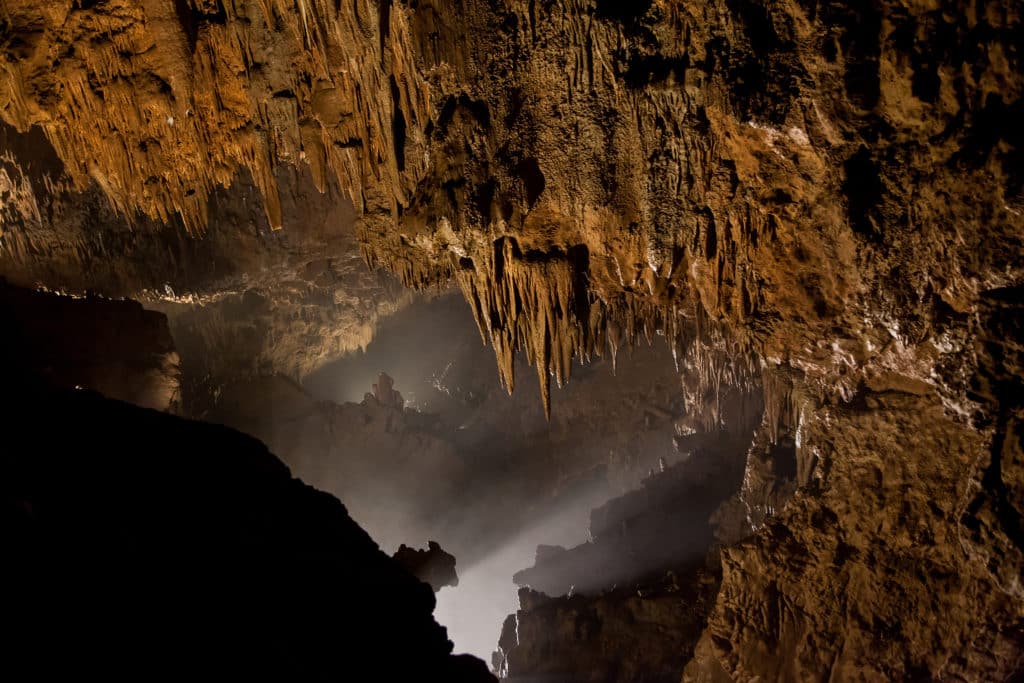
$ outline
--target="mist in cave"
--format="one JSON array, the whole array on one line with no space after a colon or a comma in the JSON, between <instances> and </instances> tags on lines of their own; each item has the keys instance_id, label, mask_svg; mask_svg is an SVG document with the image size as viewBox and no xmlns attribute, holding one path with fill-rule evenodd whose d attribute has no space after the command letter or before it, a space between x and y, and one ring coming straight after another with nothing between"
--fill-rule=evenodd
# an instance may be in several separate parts
<instances>
[{"instance_id":1,"label":"mist in cave","mask_svg":"<svg viewBox=\"0 0 1024 683\"><path fill-rule=\"evenodd\" d=\"M491 350L485 347L467 304L457 292L419 298L381 325L370 345L321 369L306 379L303 387L318 399L340 403L362 401L382 372L388 374L405 400L405 413L414 421L399 428L400 438L381 447L416 448L415 437L429 435L428 448L449 447L455 454L452 467L404 485L394 471L382 469L337 491L329 465L307 481L339 494L351 506L353 515L389 553L403 543L423 547L432 539L457 556L458 586L440 589L436 616L449 630L457 652L469 652L489 662L503 619L519 607L513 574L534 564L538 545L570 547L587 542L591 510L631 488L660 462L680 457L673 449L673 426L663 418L680 407L670 388L674 381L663 369L672 361L661 339L622 354L615 373L607 360L575 364L573 381L552 396L557 409L550 421L544 417L533 371L520 359L516 369L523 378L513 397L500 385ZM387 491L360 505L359 490ZM456 492L446 486L453 480L462 484ZM349 457L375 457L371 453L352 453ZM647 394L648 383L662 388ZM634 419L619 421L624 411ZM631 401L629 386L638 393Z\"/></svg>"}]
</instances>

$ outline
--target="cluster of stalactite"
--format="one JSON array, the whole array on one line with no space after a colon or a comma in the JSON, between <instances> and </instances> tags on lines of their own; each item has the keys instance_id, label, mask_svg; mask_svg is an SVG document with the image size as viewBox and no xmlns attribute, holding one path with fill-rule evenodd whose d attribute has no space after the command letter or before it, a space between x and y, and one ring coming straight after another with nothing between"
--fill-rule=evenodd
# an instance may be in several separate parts
<instances>
[{"instance_id":1,"label":"cluster of stalactite","mask_svg":"<svg viewBox=\"0 0 1024 683\"><path fill-rule=\"evenodd\" d=\"M780 436L785 433L796 433L799 429L801 414L810 398L806 394L806 388L798 372L787 366L775 365L763 368L762 383L764 399L765 421L771 443L778 443Z\"/></svg>"},{"instance_id":2,"label":"cluster of stalactite","mask_svg":"<svg viewBox=\"0 0 1024 683\"><path fill-rule=\"evenodd\" d=\"M308 163L318 189L333 181L345 188L358 206L376 206L391 211L404 199L406 169L415 170L417 155L405 155L406 143L413 144L429 106L428 90L413 67L405 13L386 11L390 4L359 0L343 5L325 0L263 0L259 2L188 0L181 2L112 0L102 3L39 3L34 0L13 0L4 4L5 21L17 39L0 52L1 117L21 131L40 125L80 190L96 182L118 210L129 217L139 211L167 223L177 213L192 233L205 230L209 195L216 187L229 185L241 167L249 170L262 195L269 223L282 227L281 205L274 172L279 164Z\"/></svg>"},{"instance_id":3,"label":"cluster of stalactite","mask_svg":"<svg viewBox=\"0 0 1024 683\"><path fill-rule=\"evenodd\" d=\"M613 365L620 348L640 343L667 343L671 347L689 406L687 411L699 416L706 430L720 425L723 395L731 389L744 394L756 389L760 381L759 363L750 345L733 337L726 326L710 318L696 300L686 306L621 292L604 298L589 287L589 253L583 245L543 252L524 251L513 237L501 237L473 258L463 257L454 262L454 274L479 326L483 341L493 347L503 383L511 393L516 383L514 358L520 350L537 370L545 411L550 412L550 378L560 386L569 380L574 357L585 363L595 356L611 355Z\"/></svg>"},{"instance_id":4,"label":"cluster of stalactite","mask_svg":"<svg viewBox=\"0 0 1024 683\"><path fill-rule=\"evenodd\" d=\"M353 198L364 259L397 274L406 285L422 288L456 279L495 351L502 379L510 390L515 386L512 358L521 349L537 369L547 410L551 375L560 384L569 378L573 357L584 359L660 333L673 347L689 405L709 427L721 421L724 388L746 389L760 381L750 331L735 323L771 314L764 292L793 290L760 286L786 252L768 245L786 225L776 214L752 208L736 184L754 178L747 155L757 150L766 171L777 172L785 145L806 148L802 127L783 139L774 128L740 125L704 103L706 75L689 57L661 64L643 56L655 46L634 34L639 12L597 11L570 2L537 11L520 6L500 10L470 1L460 22L499 31L511 42L498 52L483 32L466 31L465 40L431 39L444 23L456 21L451 8L358 0L343 6L323 0L129 2L122 0L43 11L35 2L16 0L4 8L11 27L43 27L0 56L11 97L0 109L5 120L22 130L39 124L76 183L98 185L114 206L127 215L139 210L164 220L178 212L189 230L203 230L211 188L231 182L240 167L249 169L273 228L283 223L275 166L304 162L318 189L334 183ZM660 15L660 27L684 37L668 54L711 40L690 35L702 23L673 7ZM547 77L563 73L564 38L584 56L563 90ZM784 305L799 309L818 304L825 286L813 282L814 297L789 297ZM608 67L626 47L631 76ZM640 88L631 79L672 82L685 86ZM500 81L501 70L516 69L517 88ZM517 63L525 49L536 74ZM549 104L544 127L530 123ZM563 145L573 154L553 154Z\"/></svg>"}]
</instances>

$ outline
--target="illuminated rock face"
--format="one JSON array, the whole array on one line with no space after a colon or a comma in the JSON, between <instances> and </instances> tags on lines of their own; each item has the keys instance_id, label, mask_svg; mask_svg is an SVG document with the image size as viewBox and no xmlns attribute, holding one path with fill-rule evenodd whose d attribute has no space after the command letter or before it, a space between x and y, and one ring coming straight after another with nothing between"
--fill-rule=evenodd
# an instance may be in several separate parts
<instances>
[{"instance_id":1,"label":"illuminated rock face","mask_svg":"<svg viewBox=\"0 0 1024 683\"><path fill-rule=\"evenodd\" d=\"M428 104L424 87L414 72L405 14L366 0L339 6L325 1L245 2L123 1L85 4L17 2L4 7L9 29L17 37L3 58L14 70L5 79L5 119L20 129L41 125L64 161L78 190L95 180L120 211L138 211L165 221L177 213L192 232L207 227L207 202L214 188L231 183L239 167L248 169L263 198L269 225L279 229L284 219L275 168L281 163L308 163L316 186L324 190L332 179L348 190L357 205L378 202L391 207L406 160L396 153L395 136L404 129L415 140ZM375 186L361 189L364 177L377 179ZM415 155L408 155L408 166L422 165Z\"/></svg>"},{"instance_id":2,"label":"illuminated rock face","mask_svg":"<svg viewBox=\"0 0 1024 683\"><path fill-rule=\"evenodd\" d=\"M400 310L412 298L392 276L367 271L358 252L351 205L335 188L321 194L312 184L308 170L280 168L278 178L282 209L293 226L287 231L272 231L265 217L260 195L245 171L211 197L208 212L213 224L201 235L190 235L179 218L165 224L138 214L128 217L116 213L96 183L75 191L66 169L38 128L23 136L0 123L0 197L4 199L0 212L0 273L14 284L80 294L91 292L114 298L129 297L166 314L183 364L183 404L191 414L202 414L224 383L270 371L300 378L342 354L364 347L371 339L378 320Z\"/></svg>"},{"instance_id":3,"label":"illuminated rock face","mask_svg":"<svg viewBox=\"0 0 1024 683\"><path fill-rule=\"evenodd\" d=\"M931 5L890 0L852 9L844 2L715 0L696 2L393 2L302 0L69 3L8 0L5 12L2 118L24 132L37 125L52 145L75 191L102 193L120 214L149 216L148 232L177 216L186 232L216 231L210 196L246 169L269 229L291 224L282 177L298 166L297 182L351 196L362 256L417 287L454 279L467 297L511 389L515 349L527 351L547 397L549 377L566 380L571 357L610 352L640 336L663 334L675 349L689 414L680 435L722 427L731 397L761 387L767 417L734 505L754 537L725 552L722 590L687 675L701 681L725 675L783 680L798 676L991 678L1020 672L1022 563L1018 354L1024 223L1019 8L1009 3ZM2 184L23 217L50 220L10 173ZM4 224L7 253L47 253L17 222ZM302 327L283 326L281 351L304 349ZM795 473L779 474L777 446L793 454ZM83 253L100 259L105 246L89 241ZM292 279L269 277L273 289Z\"/></svg>"},{"instance_id":4,"label":"illuminated rock face","mask_svg":"<svg viewBox=\"0 0 1024 683\"><path fill-rule=\"evenodd\" d=\"M992 477L987 433L970 430L945 413L935 398L892 392L864 393L851 405L817 410L802 429L817 452L799 454L811 460L811 480L801 479L799 492L749 540L723 551L723 584L698 653L687 669L686 680L714 680L714 673L745 679L759 674L767 680L825 680L942 678L948 680L999 680L1018 676L1022 665L1020 634L1020 545L1008 550L1016 531L1009 518L996 519L986 509L990 498L972 478ZM1014 509L1017 504L1001 499L1004 513ZM1004 471L1012 483L1015 466Z\"/></svg>"},{"instance_id":5,"label":"illuminated rock face","mask_svg":"<svg viewBox=\"0 0 1024 683\"><path fill-rule=\"evenodd\" d=\"M366 255L416 286L457 276L495 347L506 382L512 384L511 349L519 347L561 379L568 373L567 356L599 352L659 327L684 351L724 321L735 350L682 356L703 389L751 379L749 353L829 377L828 388L847 393L872 369L899 365L927 378L929 368L958 349L920 343L943 332L936 324L946 308L969 311L980 291L1011 283L1020 265L1021 210L1014 121L1022 85L1014 49L1019 19L1013 10L935 12L890 1L860 12L835 4L716 2L685 6L665 0L640 4L510 3L501 9L481 0L450 3L352 2L107 2L91 4L16 2L4 6L11 40L6 49L4 120L23 130L38 125L55 148L75 189L97 186L121 212L182 221L194 233L210 223L210 194L246 169L272 227L303 221L287 217L284 167L308 168L307 184L352 196Z\"/></svg>"}]
</instances>

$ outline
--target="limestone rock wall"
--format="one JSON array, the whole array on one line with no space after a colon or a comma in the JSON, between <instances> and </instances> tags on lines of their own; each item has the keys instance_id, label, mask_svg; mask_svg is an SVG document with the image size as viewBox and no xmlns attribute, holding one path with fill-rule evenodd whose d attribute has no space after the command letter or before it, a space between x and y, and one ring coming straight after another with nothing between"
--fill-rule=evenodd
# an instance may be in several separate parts
<instances>
[{"instance_id":1,"label":"limestone rock wall","mask_svg":"<svg viewBox=\"0 0 1024 683\"><path fill-rule=\"evenodd\" d=\"M684 681L705 681L716 672L744 680L760 675L766 680L878 679L1003 680L1018 675L1023 664L1020 647L1020 601L1013 581L1006 583L1007 562L1019 562L1019 547L1007 554L1002 541L998 561L969 541L979 535L1000 536L995 521L972 511L971 497L980 462L987 458L990 433L969 431L945 414L936 399L897 393L867 393L850 406L834 406L817 411L804 427L807 441L815 445L814 470L790 502L752 539L723 550L723 584L706 632L708 651L690 662ZM913 452L932 453L933 457L910 457Z\"/></svg>"},{"instance_id":2,"label":"limestone rock wall","mask_svg":"<svg viewBox=\"0 0 1024 683\"><path fill-rule=\"evenodd\" d=\"M1012 2L850 3L827 0L584 1L437 1L209 0L74 3L6 0L0 118L26 135L40 129L64 165L71 191L94 187L119 216L146 215L158 226L176 216L187 233L213 229L210 197L246 168L269 229L288 224L281 176L296 165L317 189L337 188L352 199L361 256L417 288L453 280L463 289L511 390L517 349L535 365L546 406L550 379L567 380L573 358L610 352L639 338L665 336L675 352L689 414L678 436L723 427L730 392L763 391L766 419L737 499L758 534L725 554L722 591L688 674L699 679L914 676L969 680L1019 674L1022 600L1017 587L1021 555L1016 340L1023 253L1021 9ZM0 185L21 216L44 220L47 212L9 171ZM767 462L776 447L793 453L797 474L779 476ZM6 253L40 242L5 229ZM938 624L935 614L957 615L953 629ZM89 241L82 264L103 251ZM290 356L306 344L280 345Z\"/></svg>"},{"instance_id":3,"label":"limestone rock wall","mask_svg":"<svg viewBox=\"0 0 1024 683\"><path fill-rule=\"evenodd\" d=\"M189 234L179 216L164 223L137 213L118 213L95 181L76 190L68 171L38 127L23 135L0 123L0 198L0 271L11 283L80 295L90 293L115 298L131 298L167 315L184 365L183 402L190 414L203 414L214 401L224 383L263 373L279 373L299 378L343 354L367 345L379 320L404 307L412 299L391 276L365 268L355 242L352 205L333 185L322 193L312 184L309 169L280 168L277 177L281 207L293 227L287 231L272 231L265 216L261 197L246 170L240 170L229 187L217 189L209 199L210 227L201 234Z\"/></svg>"},{"instance_id":4,"label":"limestone rock wall","mask_svg":"<svg viewBox=\"0 0 1024 683\"><path fill-rule=\"evenodd\" d=\"M406 15L368 0L338 5L323 1L222 2L218 0L106 1L88 4L11 2L4 9L8 32L15 37L5 50L4 119L22 131L41 126L66 165L77 190L95 180L120 212L144 214L165 221L177 214L191 232L203 231L208 222L208 200L215 187L230 185L239 167L248 169L261 196L271 228L283 226L282 206L275 171L280 164L308 163L316 186L322 190L335 179L358 204L394 206L406 163L395 141L404 128L415 141L426 106L425 94L413 67ZM409 167L421 166L416 155L409 155ZM378 181L362 191L363 178Z\"/></svg>"},{"instance_id":5,"label":"limestone rock wall","mask_svg":"<svg viewBox=\"0 0 1024 683\"><path fill-rule=\"evenodd\" d=\"M941 355L944 314L969 309L982 290L1012 283L1019 273L1021 218L1014 118L1021 88L1015 47L1020 20L1014 7L959 5L936 9L888 2L857 11L829 2L606 3L358 2L340 7L318 2L132 4L110 1L87 5L8 2L7 93L3 119L23 130L37 125L52 142L76 189L95 181L116 209L166 219L176 214L194 232L208 223L210 193L247 168L273 228L285 223L277 168L307 164L313 185L326 189L329 179L354 199L365 255L418 286L457 276L476 309L510 387L515 347L564 380L571 354L589 355L656 328L684 347L722 321L737 348L689 362L703 389L751 377L749 352L829 376L828 389L849 392L873 365L914 365L923 377Z\"/></svg>"},{"instance_id":6,"label":"limestone rock wall","mask_svg":"<svg viewBox=\"0 0 1024 683\"><path fill-rule=\"evenodd\" d=\"M678 671L692 655L718 586L717 573L699 564L659 581L607 591L597 596L572 595L552 598L525 588L519 590L520 610L509 616L503 628L499 648L494 657L495 669L508 681L559 681L565 683L614 680L626 683L676 683L679 679Z\"/></svg>"}]
</instances>

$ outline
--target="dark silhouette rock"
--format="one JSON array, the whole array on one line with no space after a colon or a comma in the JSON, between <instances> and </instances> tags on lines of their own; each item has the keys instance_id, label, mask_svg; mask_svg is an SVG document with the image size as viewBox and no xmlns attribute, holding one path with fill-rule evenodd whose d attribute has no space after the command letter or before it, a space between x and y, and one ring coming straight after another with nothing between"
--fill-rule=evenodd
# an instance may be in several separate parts
<instances>
[{"instance_id":1,"label":"dark silhouette rock","mask_svg":"<svg viewBox=\"0 0 1024 683\"><path fill-rule=\"evenodd\" d=\"M427 550L414 549L402 544L392 557L411 574L432 587L435 593L443 587L448 586L454 587L458 585L458 577L456 571L456 558L443 550L439 544L434 541L429 541Z\"/></svg>"},{"instance_id":2,"label":"dark silhouette rock","mask_svg":"<svg viewBox=\"0 0 1024 683\"><path fill-rule=\"evenodd\" d=\"M180 378L179 359L164 314L146 310L136 301L106 299L97 296L73 297L15 287L0 279L0 314L9 337L5 342L14 354L5 361L31 370L59 386L95 390L108 397L159 410L177 412L180 407Z\"/></svg>"},{"instance_id":3,"label":"dark silhouette rock","mask_svg":"<svg viewBox=\"0 0 1024 683\"><path fill-rule=\"evenodd\" d=\"M0 454L0 526L6 559L3 618L12 633L4 645L4 669L17 680L52 680L65 677L123 680L142 679L460 681L492 681L481 661L453 655L444 629L434 622L432 591L385 555L351 518L339 501L302 483L258 441L227 428L190 421L103 398L93 392L60 390L17 375L5 385L0 407L4 422L3 448Z\"/></svg>"}]
</instances>

